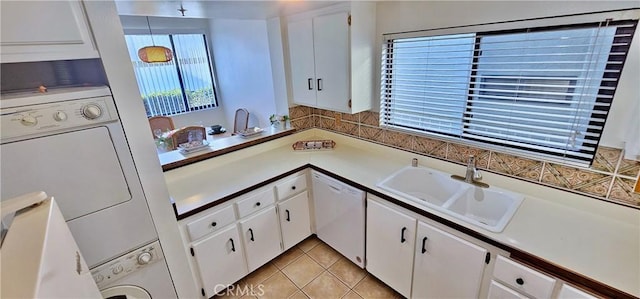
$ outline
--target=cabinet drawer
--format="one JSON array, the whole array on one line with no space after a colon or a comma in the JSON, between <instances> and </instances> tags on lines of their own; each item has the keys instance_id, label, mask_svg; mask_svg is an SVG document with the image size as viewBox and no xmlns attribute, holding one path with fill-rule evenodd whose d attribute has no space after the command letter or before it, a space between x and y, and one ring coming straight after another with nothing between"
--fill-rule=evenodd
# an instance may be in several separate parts
<instances>
[{"instance_id":1,"label":"cabinet drawer","mask_svg":"<svg viewBox=\"0 0 640 299\"><path fill-rule=\"evenodd\" d=\"M508 259L502 256L498 256L493 273L494 277L517 290L532 296L535 298L550 298L556 281L557 280L546 275L524 266Z\"/></svg>"},{"instance_id":2,"label":"cabinet drawer","mask_svg":"<svg viewBox=\"0 0 640 299\"><path fill-rule=\"evenodd\" d=\"M268 189L252 195L244 199L240 200L236 203L238 210L238 217L242 218L255 212L274 203L274 198L272 189Z\"/></svg>"},{"instance_id":3,"label":"cabinet drawer","mask_svg":"<svg viewBox=\"0 0 640 299\"><path fill-rule=\"evenodd\" d=\"M223 227L235 221L235 217L232 206L228 206L220 210L205 216L192 222L191 222L186 225L190 240L193 241L200 238L205 235L218 230Z\"/></svg>"},{"instance_id":4,"label":"cabinet drawer","mask_svg":"<svg viewBox=\"0 0 640 299\"><path fill-rule=\"evenodd\" d=\"M490 286L487 298L490 299L505 299L510 298L527 299L529 298L515 291L510 289L502 284L492 279Z\"/></svg>"},{"instance_id":5,"label":"cabinet drawer","mask_svg":"<svg viewBox=\"0 0 640 299\"><path fill-rule=\"evenodd\" d=\"M293 195L294 195L303 191L307 188L307 184L306 175L301 175L294 178L288 180L277 185L276 186L276 190L278 199L281 200L288 198Z\"/></svg>"},{"instance_id":6,"label":"cabinet drawer","mask_svg":"<svg viewBox=\"0 0 640 299\"><path fill-rule=\"evenodd\" d=\"M559 294L557 298L560 299L596 299L599 297L596 297L572 286L564 284L561 289Z\"/></svg>"}]
</instances>

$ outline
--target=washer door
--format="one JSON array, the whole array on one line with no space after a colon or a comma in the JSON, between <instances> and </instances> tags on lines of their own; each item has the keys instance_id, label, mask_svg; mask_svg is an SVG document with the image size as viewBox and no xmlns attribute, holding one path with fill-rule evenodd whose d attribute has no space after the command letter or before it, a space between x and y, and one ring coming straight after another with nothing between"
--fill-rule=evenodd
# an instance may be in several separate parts
<instances>
[{"instance_id":1,"label":"washer door","mask_svg":"<svg viewBox=\"0 0 640 299\"><path fill-rule=\"evenodd\" d=\"M152 299L151 295L145 290L141 288L136 286L126 285L116 286L105 289L100 291L104 299Z\"/></svg>"}]
</instances>

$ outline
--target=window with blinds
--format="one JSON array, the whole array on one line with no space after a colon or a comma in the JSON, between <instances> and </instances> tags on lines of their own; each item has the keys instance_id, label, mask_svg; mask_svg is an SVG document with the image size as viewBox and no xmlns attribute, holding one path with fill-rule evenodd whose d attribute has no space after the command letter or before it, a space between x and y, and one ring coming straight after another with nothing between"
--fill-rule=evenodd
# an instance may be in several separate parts
<instances>
[{"instance_id":1,"label":"window with blinds","mask_svg":"<svg viewBox=\"0 0 640 299\"><path fill-rule=\"evenodd\" d=\"M148 35L124 35L146 112L148 117L160 115L173 115L186 112L216 107L217 103L212 70L204 34L153 34L153 36ZM172 50L174 57L171 61L164 63L147 63L140 60L137 53L139 49L153 44L163 46Z\"/></svg>"},{"instance_id":2,"label":"window with blinds","mask_svg":"<svg viewBox=\"0 0 640 299\"><path fill-rule=\"evenodd\" d=\"M547 158L584 165L590 164L594 156L638 20L632 21L606 21L599 23L487 32L393 38L387 37L382 54L380 124L384 127L438 136L442 138L494 147L531 156L543 155Z\"/></svg>"}]
</instances>

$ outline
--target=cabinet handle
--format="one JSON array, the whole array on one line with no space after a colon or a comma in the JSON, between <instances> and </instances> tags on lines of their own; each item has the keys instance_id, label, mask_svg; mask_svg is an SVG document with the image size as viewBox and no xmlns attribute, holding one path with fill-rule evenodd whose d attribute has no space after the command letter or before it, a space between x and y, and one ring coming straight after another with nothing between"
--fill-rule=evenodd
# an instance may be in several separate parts
<instances>
[{"instance_id":1,"label":"cabinet handle","mask_svg":"<svg viewBox=\"0 0 640 299\"><path fill-rule=\"evenodd\" d=\"M322 79L320 78L321 79L317 79L317 90L320 91L323 89L322 86Z\"/></svg>"},{"instance_id":2,"label":"cabinet handle","mask_svg":"<svg viewBox=\"0 0 640 299\"><path fill-rule=\"evenodd\" d=\"M522 286L524 284L524 280L521 278L517 278L516 281L517 284Z\"/></svg>"},{"instance_id":3,"label":"cabinet handle","mask_svg":"<svg viewBox=\"0 0 640 299\"><path fill-rule=\"evenodd\" d=\"M422 241L422 249L421 251L423 255L427 250L426 249L426 241L429 239L425 236Z\"/></svg>"},{"instance_id":4,"label":"cabinet handle","mask_svg":"<svg viewBox=\"0 0 640 299\"><path fill-rule=\"evenodd\" d=\"M292 190L296 190L296 186L295 185L291 187Z\"/></svg>"},{"instance_id":5,"label":"cabinet handle","mask_svg":"<svg viewBox=\"0 0 640 299\"><path fill-rule=\"evenodd\" d=\"M313 90L313 78L308 78L308 90Z\"/></svg>"},{"instance_id":6,"label":"cabinet handle","mask_svg":"<svg viewBox=\"0 0 640 299\"><path fill-rule=\"evenodd\" d=\"M254 205L259 206L262 204L260 202L255 202L257 203Z\"/></svg>"},{"instance_id":7,"label":"cabinet handle","mask_svg":"<svg viewBox=\"0 0 640 299\"><path fill-rule=\"evenodd\" d=\"M405 227L404 226L401 230L401 243L404 243L406 240L405 235L404 237L405 231L408 229Z\"/></svg>"},{"instance_id":8,"label":"cabinet handle","mask_svg":"<svg viewBox=\"0 0 640 299\"><path fill-rule=\"evenodd\" d=\"M211 223L211 226L214 227L217 225L217 221L216 223L215 221Z\"/></svg>"},{"instance_id":9,"label":"cabinet handle","mask_svg":"<svg viewBox=\"0 0 640 299\"><path fill-rule=\"evenodd\" d=\"M248 230L250 234L250 239L251 241L255 241L254 238L253 231L251 228Z\"/></svg>"},{"instance_id":10,"label":"cabinet handle","mask_svg":"<svg viewBox=\"0 0 640 299\"><path fill-rule=\"evenodd\" d=\"M232 252L235 252L236 251L233 239L231 238L229 239L231 243L231 248Z\"/></svg>"},{"instance_id":11,"label":"cabinet handle","mask_svg":"<svg viewBox=\"0 0 640 299\"><path fill-rule=\"evenodd\" d=\"M290 213L288 209L286 211L285 209L286 215L286 221L290 222Z\"/></svg>"}]
</instances>

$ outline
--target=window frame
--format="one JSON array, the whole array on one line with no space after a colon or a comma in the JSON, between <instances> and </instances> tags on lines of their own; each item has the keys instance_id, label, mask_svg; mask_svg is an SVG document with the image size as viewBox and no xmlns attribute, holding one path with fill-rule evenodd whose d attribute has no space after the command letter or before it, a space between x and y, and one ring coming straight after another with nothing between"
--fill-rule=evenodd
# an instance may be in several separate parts
<instances>
[{"instance_id":1,"label":"window frame","mask_svg":"<svg viewBox=\"0 0 640 299\"><path fill-rule=\"evenodd\" d=\"M199 111L214 109L220 107L220 98L215 65L211 48L209 43L208 32L203 29L158 29L152 28L151 35L169 35L169 36L172 47L173 60L177 59L173 42L173 35L181 35L190 34L203 36L204 45L207 56L209 73L211 77L215 103L210 106L212 107L205 107L209 105L190 107L186 94L182 77L180 74L180 67L176 62L176 70L179 80L183 102L187 110L169 114L165 113L149 116L174 116ZM143 29L124 29L124 36L133 35L150 35L149 28Z\"/></svg>"},{"instance_id":2,"label":"window frame","mask_svg":"<svg viewBox=\"0 0 640 299\"><path fill-rule=\"evenodd\" d=\"M585 136L585 138L598 139L598 143L594 145L593 156L588 160L580 161L543 150L536 150L529 147L520 147L502 142L491 142L464 136L464 126L470 122L463 119L468 107L465 104L465 112L461 117L460 122L462 133L458 135L433 131L428 128L415 128L386 125L385 120L390 120L389 110L393 80L393 75L391 69L387 67L393 59L393 40L435 36L466 34L475 34L475 43L468 88L472 89L482 84L473 76L477 74L478 51L481 44L480 39L485 36L513 33L538 32L559 29L593 28L593 24L601 23L605 18L613 25L634 23L635 30L638 30L638 20L640 16L640 10L636 9L553 17L499 22L422 30L398 33L384 34L381 43L382 52L379 61L381 61L380 84L380 126L392 130L407 132L445 141L451 141L465 145L503 152L529 158L547 160L577 166L586 166L585 162L592 163L609 115L601 125L602 129L599 137ZM606 108L609 112L614 98L604 99L599 96L604 86L617 88L622 74L619 74L614 86L606 85L600 85L599 91L594 103L606 101L611 105ZM468 91L467 102L479 94ZM602 110L600 106L594 105L591 114L592 118L596 110ZM623 69L628 52L620 68ZM585 132L594 131L589 127ZM609 66L607 61L605 67ZM388 53L386 57L384 51Z\"/></svg>"}]
</instances>

